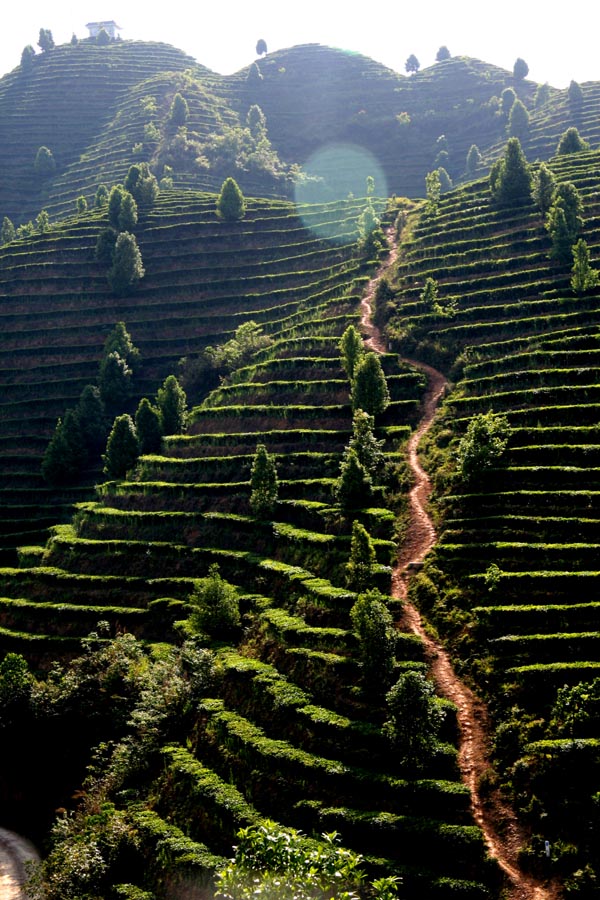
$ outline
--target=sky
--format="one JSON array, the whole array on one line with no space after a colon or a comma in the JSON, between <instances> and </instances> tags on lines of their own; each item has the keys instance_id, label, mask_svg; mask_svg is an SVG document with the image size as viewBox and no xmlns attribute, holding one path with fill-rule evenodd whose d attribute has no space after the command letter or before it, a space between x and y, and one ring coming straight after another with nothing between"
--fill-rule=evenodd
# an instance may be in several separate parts
<instances>
[{"instance_id":1,"label":"sky","mask_svg":"<svg viewBox=\"0 0 600 900\"><path fill-rule=\"evenodd\" d=\"M565 88L571 82L600 81L600 58L597 48L600 19L600 4L595 0L579 0L575 16L563 5L555 5L546 0L502 0L494 4L481 0L375 0L374 4L358 0L300 0L296 3L283 0L197 0L193 3L176 0L152 4L151 0L82 0L76 3L65 0L32 0L11 3L0 30L0 76L19 64L22 50L28 43L36 48L40 28L50 29L57 45L70 40L73 33L81 38L87 36L86 22L114 19L121 28L123 39L161 41L177 46L200 63L222 74L230 74L254 61L257 39L264 38L270 52L303 43L317 43L360 52L402 73L408 56L415 53L422 69L434 63L439 46L447 46L453 56L471 56L510 70L519 56L529 65L529 79Z\"/></svg>"}]
</instances>

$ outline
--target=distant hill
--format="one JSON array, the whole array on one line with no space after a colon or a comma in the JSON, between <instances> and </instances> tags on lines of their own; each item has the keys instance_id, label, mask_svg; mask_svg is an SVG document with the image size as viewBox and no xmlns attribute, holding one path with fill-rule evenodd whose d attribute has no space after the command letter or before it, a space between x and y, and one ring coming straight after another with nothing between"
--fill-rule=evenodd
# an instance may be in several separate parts
<instances>
[{"instance_id":1,"label":"distant hill","mask_svg":"<svg viewBox=\"0 0 600 900\"><path fill-rule=\"evenodd\" d=\"M158 43L117 41L104 46L85 40L36 55L29 66L21 65L0 80L0 214L20 225L46 208L53 219L72 211L76 198L83 195L91 203L99 183L113 184L123 179L131 163L147 161L160 179L169 165L175 186L217 191L225 176L233 173L247 194L281 197L292 196L292 166L311 166L309 157L325 145L340 144L366 149L381 168L386 193L414 197L423 196L425 173L442 164L453 179L463 178L470 145L476 144L484 156L505 142L507 121L499 111L501 91L512 86L531 113L530 153L546 159L553 151L560 134L571 124L580 124L585 134L595 140L599 92L593 84L585 87L583 105L574 111L563 92L551 90L547 105L534 110L535 82L517 81L510 72L469 57L454 57L407 78L362 55L311 43L269 54L231 77L217 75L173 47ZM266 116L267 137L280 161L276 162L262 147L249 158L240 152L248 111L256 103ZM180 131L170 121L170 106L178 92L188 105L188 116ZM43 175L35 171L36 154L41 146L51 149L56 169Z\"/></svg>"}]
</instances>

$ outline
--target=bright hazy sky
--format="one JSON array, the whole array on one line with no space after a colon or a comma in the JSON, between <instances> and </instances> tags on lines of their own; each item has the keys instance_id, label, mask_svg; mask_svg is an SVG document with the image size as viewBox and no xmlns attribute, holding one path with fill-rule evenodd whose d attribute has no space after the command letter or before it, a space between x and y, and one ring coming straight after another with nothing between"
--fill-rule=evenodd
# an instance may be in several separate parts
<instances>
[{"instance_id":1,"label":"bright hazy sky","mask_svg":"<svg viewBox=\"0 0 600 900\"><path fill-rule=\"evenodd\" d=\"M65 0L17 0L8 4L0 31L0 75L18 66L23 47L31 43L36 49L40 27L51 29L56 44L67 42L74 32L78 37L87 37L86 22L114 19L121 26L123 39L163 41L174 45L213 70L227 75L254 61L257 39L264 38L270 51L305 43L317 43L358 51L402 73L407 57L414 52L423 68L433 64L438 48L445 44L453 55L468 55L511 70L517 56L528 62L530 79L565 88L572 79L581 82L600 79L600 56L597 49L600 29L600 5L597 0L579 0L575 7L554 4L547 0L499 0L495 2L467 0L309 0L199 0L192 2L156 0L80 0L76 3Z\"/></svg>"}]
</instances>

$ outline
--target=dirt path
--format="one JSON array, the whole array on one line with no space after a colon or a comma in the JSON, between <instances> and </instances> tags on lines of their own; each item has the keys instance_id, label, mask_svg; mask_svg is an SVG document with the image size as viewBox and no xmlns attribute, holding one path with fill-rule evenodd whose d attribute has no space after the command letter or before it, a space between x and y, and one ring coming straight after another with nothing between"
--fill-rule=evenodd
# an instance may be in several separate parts
<instances>
[{"instance_id":1,"label":"dirt path","mask_svg":"<svg viewBox=\"0 0 600 900\"><path fill-rule=\"evenodd\" d=\"M518 863L518 852L525 839L514 813L497 792L492 792L484 803L480 791L480 779L489 769L489 743L490 727L485 706L460 679L455 673L448 653L425 629L419 612L407 599L408 582L436 541L437 536L426 506L431 490L430 479L421 466L418 457L418 447L421 439L431 426L448 383L442 374L430 366L414 360L406 360L426 374L428 382L420 423L409 440L407 448L408 462L414 478L414 485L409 495L409 519L405 540L399 550L392 578L392 595L404 601L400 626L412 631L422 638L432 674L440 694L455 703L460 732L459 764L463 780L470 789L473 816L483 833L490 855L495 858L506 877L506 900L558 900L560 892L556 885L544 885L522 872ZM361 305L361 329L366 336L365 345L379 353L385 352L386 346L379 331L370 319L377 284L398 255L393 230L388 230L388 239L392 248L389 256L368 284Z\"/></svg>"},{"instance_id":2,"label":"dirt path","mask_svg":"<svg viewBox=\"0 0 600 900\"><path fill-rule=\"evenodd\" d=\"M0 828L0 900L26 900L22 887L27 875L26 868L26 862L40 859L34 847L27 840L12 832Z\"/></svg>"}]
</instances>

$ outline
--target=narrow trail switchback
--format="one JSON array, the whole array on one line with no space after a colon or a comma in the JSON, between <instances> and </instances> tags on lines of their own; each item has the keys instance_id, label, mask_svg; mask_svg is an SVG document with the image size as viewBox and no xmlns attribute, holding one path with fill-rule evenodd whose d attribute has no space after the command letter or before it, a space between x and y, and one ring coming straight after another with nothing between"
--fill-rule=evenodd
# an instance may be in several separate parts
<instances>
[{"instance_id":1,"label":"narrow trail switchback","mask_svg":"<svg viewBox=\"0 0 600 900\"><path fill-rule=\"evenodd\" d=\"M404 602L399 625L419 635L423 641L426 655L439 693L456 704L460 735L459 764L463 780L470 790L473 818L481 829L490 855L496 860L507 880L506 897L510 900L559 900L561 894L556 884L543 884L520 869L517 852L524 843L524 835L513 811L495 790L484 802L480 793L480 779L489 770L490 736L491 732L486 707L461 680L455 672L449 654L441 644L430 636L423 623L419 611L408 601L408 582L437 540L435 528L426 508L432 483L418 460L418 447L421 439L431 426L448 385L446 378L433 367L412 359L404 359L427 375L428 384L423 402L421 418L407 445L407 458L415 483L409 495L409 520L404 541L399 549L392 577L392 595ZM386 353L387 347L379 328L371 322L373 303L378 284L399 254L394 229L390 228L386 233L391 251L366 287L361 304L361 327L367 348L379 353Z\"/></svg>"}]
</instances>

